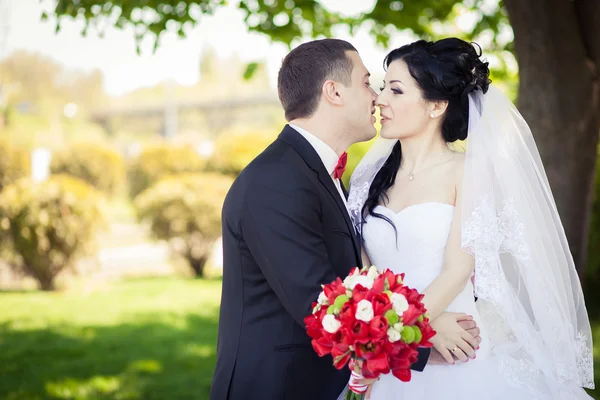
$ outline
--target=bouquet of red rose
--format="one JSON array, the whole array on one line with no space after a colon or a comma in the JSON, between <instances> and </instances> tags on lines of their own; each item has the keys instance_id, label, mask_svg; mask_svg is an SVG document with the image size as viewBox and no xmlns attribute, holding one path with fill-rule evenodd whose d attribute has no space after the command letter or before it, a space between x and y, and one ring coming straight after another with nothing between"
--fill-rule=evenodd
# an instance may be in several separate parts
<instances>
[{"instance_id":1,"label":"bouquet of red rose","mask_svg":"<svg viewBox=\"0 0 600 400\"><path fill-rule=\"evenodd\" d=\"M339 278L323 287L317 301L313 303L313 313L304 319L308 335L312 338L312 346L319 356L332 355L334 368L341 369L351 360L350 367L366 378L376 379L382 374L392 373L395 377L405 382L411 379L410 365L418 359L417 347L433 347L429 341L435 334L429 323L422 300L423 295L403 284L404 274L395 274L388 269L380 273L375 266L361 268L354 268L343 281ZM363 399L366 388L359 385L351 385L345 399Z\"/></svg>"}]
</instances>

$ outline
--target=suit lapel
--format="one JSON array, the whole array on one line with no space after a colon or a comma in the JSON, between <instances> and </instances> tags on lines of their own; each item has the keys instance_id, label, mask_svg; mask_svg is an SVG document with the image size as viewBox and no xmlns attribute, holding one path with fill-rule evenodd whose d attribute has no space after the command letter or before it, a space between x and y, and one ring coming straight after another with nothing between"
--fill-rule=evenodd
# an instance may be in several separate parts
<instances>
[{"instance_id":1,"label":"suit lapel","mask_svg":"<svg viewBox=\"0 0 600 400\"><path fill-rule=\"evenodd\" d=\"M346 200L348 199L349 195L341 179L340 180L340 185L344 194Z\"/></svg>"},{"instance_id":2,"label":"suit lapel","mask_svg":"<svg viewBox=\"0 0 600 400\"><path fill-rule=\"evenodd\" d=\"M360 248L360 242L354 228L347 209L331 177L327 172L319 156L312 146L294 129L287 124L279 136L279 138L287 143L294 148L305 161L310 168L317 173L320 182L325 188L336 204L344 219L352 239L357 259L361 261ZM346 193L345 188L342 186L345 195Z\"/></svg>"}]
</instances>

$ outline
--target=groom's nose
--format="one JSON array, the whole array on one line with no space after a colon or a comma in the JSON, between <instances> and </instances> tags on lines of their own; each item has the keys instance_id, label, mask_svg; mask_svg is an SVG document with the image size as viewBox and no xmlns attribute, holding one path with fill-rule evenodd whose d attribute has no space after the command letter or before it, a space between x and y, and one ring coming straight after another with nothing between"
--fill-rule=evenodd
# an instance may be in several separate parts
<instances>
[{"instance_id":1,"label":"groom's nose","mask_svg":"<svg viewBox=\"0 0 600 400\"><path fill-rule=\"evenodd\" d=\"M377 99L378 95L376 91L371 87L370 88L370 89L373 100L374 102Z\"/></svg>"}]
</instances>

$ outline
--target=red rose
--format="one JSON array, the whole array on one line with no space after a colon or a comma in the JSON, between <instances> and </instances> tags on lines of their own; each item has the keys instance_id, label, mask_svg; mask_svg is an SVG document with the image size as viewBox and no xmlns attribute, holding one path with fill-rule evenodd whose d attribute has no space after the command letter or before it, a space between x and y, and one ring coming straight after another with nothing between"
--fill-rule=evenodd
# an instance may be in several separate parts
<instances>
[{"instance_id":1,"label":"red rose","mask_svg":"<svg viewBox=\"0 0 600 400\"><path fill-rule=\"evenodd\" d=\"M350 359L352 354L349 350L343 351L339 350L339 349L334 347L331 353L332 356L334 361L334 367L339 370L343 368Z\"/></svg>"},{"instance_id":2,"label":"red rose","mask_svg":"<svg viewBox=\"0 0 600 400\"><path fill-rule=\"evenodd\" d=\"M387 294L382 293L374 296L371 301L373 306L374 314L376 316L381 316L385 314L388 310L392 309L393 305L390 300Z\"/></svg>"},{"instance_id":3,"label":"red rose","mask_svg":"<svg viewBox=\"0 0 600 400\"><path fill-rule=\"evenodd\" d=\"M339 314L339 319L343 326L353 326L356 320L355 318L356 310L356 304L352 301L347 301L342 307Z\"/></svg>"},{"instance_id":4,"label":"red rose","mask_svg":"<svg viewBox=\"0 0 600 400\"><path fill-rule=\"evenodd\" d=\"M411 379L411 373L410 366L419 359L417 350L412 347L401 342L395 342L392 350L388 353L390 357L389 358L390 367L393 375L402 381L407 382Z\"/></svg>"},{"instance_id":5,"label":"red rose","mask_svg":"<svg viewBox=\"0 0 600 400\"><path fill-rule=\"evenodd\" d=\"M424 347L432 347L433 345L429 341L436 333L431 326L428 319L426 319L422 322L418 322L417 325L420 329L422 334L422 339L420 343L419 342L419 346Z\"/></svg>"},{"instance_id":6,"label":"red rose","mask_svg":"<svg viewBox=\"0 0 600 400\"><path fill-rule=\"evenodd\" d=\"M379 294L383 292L384 290L384 286L385 276L383 275L378 275L375 279L373 284L372 287L371 292L374 294Z\"/></svg>"},{"instance_id":7,"label":"red rose","mask_svg":"<svg viewBox=\"0 0 600 400\"><path fill-rule=\"evenodd\" d=\"M359 344L355 346L355 351L358 358L366 360L374 358L381 354L385 354L385 344L388 340L372 340L365 344Z\"/></svg>"},{"instance_id":8,"label":"red rose","mask_svg":"<svg viewBox=\"0 0 600 400\"><path fill-rule=\"evenodd\" d=\"M369 336L369 325L362 321L356 321L352 327L352 334L354 338L354 343L360 343L364 344L368 343L370 339Z\"/></svg>"},{"instance_id":9,"label":"red rose","mask_svg":"<svg viewBox=\"0 0 600 400\"><path fill-rule=\"evenodd\" d=\"M323 334L323 329L321 319L318 314L316 315L311 314L304 319L304 323L305 323L308 336L314 339L319 339Z\"/></svg>"},{"instance_id":10,"label":"red rose","mask_svg":"<svg viewBox=\"0 0 600 400\"><path fill-rule=\"evenodd\" d=\"M385 374L390 372L390 367L388 362L388 358L386 354L381 352L377 355L371 358L364 360L362 368L362 375L366 378L378 378L381 374Z\"/></svg>"},{"instance_id":11,"label":"red rose","mask_svg":"<svg viewBox=\"0 0 600 400\"><path fill-rule=\"evenodd\" d=\"M420 310L412 304L409 304L409 308L404 312L402 316L404 326L405 325L413 325L416 323L419 316L422 315L422 311Z\"/></svg>"},{"instance_id":12,"label":"red rose","mask_svg":"<svg viewBox=\"0 0 600 400\"><path fill-rule=\"evenodd\" d=\"M336 298L341 295L346 293L346 289L343 285L342 279L338 278L330 284L324 286L323 291L329 302L329 304L334 304Z\"/></svg>"},{"instance_id":13,"label":"red rose","mask_svg":"<svg viewBox=\"0 0 600 400\"><path fill-rule=\"evenodd\" d=\"M389 290L393 291L397 287L402 285L398 283L398 276L399 275L394 274L391 270L387 269L382 274L384 278L387 282L389 289ZM404 275L405 274L399 274L402 278L403 280Z\"/></svg>"},{"instance_id":14,"label":"red rose","mask_svg":"<svg viewBox=\"0 0 600 400\"><path fill-rule=\"evenodd\" d=\"M348 350L351 345L354 345L354 336L350 327L343 325L336 333L336 337L334 341L335 341L338 348L343 351Z\"/></svg>"},{"instance_id":15,"label":"red rose","mask_svg":"<svg viewBox=\"0 0 600 400\"><path fill-rule=\"evenodd\" d=\"M354 288L352 292L352 302L357 303L364 299L366 299L369 293L369 290L360 284L357 284Z\"/></svg>"},{"instance_id":16,"label":"red rose","mask_svg":"<svg viewBox=\"0 0 600 400\"><path fill-rule=\"evenodd\" d=\"M399 293L404 295L408 302L408 303L416 306L423 307L424 311L424 307L421 301L424 296L415 289L410 288L406 286L398 286L394 292Z\"/></svg>"},{"instance_id":17,"label":"red rose","mask_svg":"<svg viewBox=\"0 0 600 400\"><path fill-rule=\"evenodd\" d=\"M370 336L376 340L378 340L383 338L387 338L387 332L389 325L387 321L384 317L380 316L375 316L370 322L369 324Z\"/></svg>"},{"instance_id":18,"label":"red rose","mask_svg":"<svg viewBox=\"0 0 600 400\"><path fill-rule=\"evenodd\" d=\"M322 336L321 338L312 340L311 343L316 353L321 357L325 355L330 354L333 348L333 344L331 340L326 336Z\"/></svg>"}]
</instances>

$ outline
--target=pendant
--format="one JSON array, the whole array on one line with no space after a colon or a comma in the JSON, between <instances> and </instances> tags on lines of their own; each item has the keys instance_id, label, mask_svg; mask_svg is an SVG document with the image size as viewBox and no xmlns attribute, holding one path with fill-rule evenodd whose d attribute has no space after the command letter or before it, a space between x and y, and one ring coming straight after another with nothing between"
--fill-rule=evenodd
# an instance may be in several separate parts
<instances>
[{"instance_id":1,"label":"pendant","mask_svg":"<svg viewBox=\"0 0 600 400\"><path fill-rule=\"evenodd\" d=\"M409 177L409 179L411 182L414 178L414 176L412 173Z\"/></svg>"}]
</instances>

